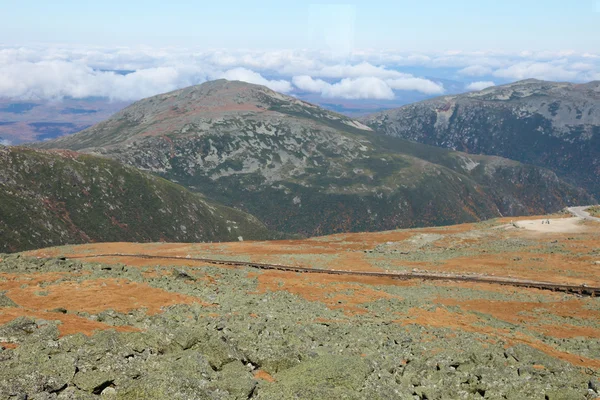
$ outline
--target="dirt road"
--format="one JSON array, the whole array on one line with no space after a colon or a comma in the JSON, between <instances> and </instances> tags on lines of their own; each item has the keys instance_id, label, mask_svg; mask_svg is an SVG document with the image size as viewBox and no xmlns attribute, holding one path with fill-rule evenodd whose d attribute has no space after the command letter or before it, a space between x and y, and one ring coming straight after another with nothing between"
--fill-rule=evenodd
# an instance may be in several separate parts
<instances>
[{"instance_id":1,"label":"dirt road","mask_svg":"<svg viewBox=\"0 0 600 400\"><path fill-rule=\"evenodd\" d=\"M583 218L575 217L570 218L543 219L529 220L522 220L515 223L514 225L520 228L543 233L574 233L586 231L586 227L581 223Z\"/></svg>"},{"instance_id":2,"label":"dirt road","mask_svg":"<svg viewBox=\"0 0 600 400\"><path fill-rule=\"evenodd\" d=\"M594 217L592 217L588 212L584 211L591 206L580 206L578 207L569 207L568 210L570 212L574 215L580 218L582 218L588 220L593 220L599 222L600 222L600 218Z\"/></svg>"}]
</instances>

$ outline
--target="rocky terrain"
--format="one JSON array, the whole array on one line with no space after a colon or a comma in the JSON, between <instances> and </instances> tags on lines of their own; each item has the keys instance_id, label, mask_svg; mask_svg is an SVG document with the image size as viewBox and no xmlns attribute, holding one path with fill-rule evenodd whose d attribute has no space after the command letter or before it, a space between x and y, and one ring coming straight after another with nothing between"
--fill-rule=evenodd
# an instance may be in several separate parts
<instances>
[{"instance_id":1,"label":"rocky terrain","mask_svg":"<svg viewBox=\"0 0 600 400\"><path fill-rule=\"evenodd\" d=\"M153 242L158 241L196 242L247 239L265 239L275 237L258 220L244 213L218 204L173 183L111 160L67 151L38 151L24 148L0 146L0 252L12 252L54 245L109 241Z\"/></svg>"},{"instance_id":2,"label":"rocky terrain","mask_svg":"<svg viewBox=\"0 0 600 400\"><path fill-rule=\"evenodd\" d=\"M349 231L369 231L472 221L503 215L521 215L557 211L570 204L590 204L594 202L589 195L557 178L552 172L505 159L453 152L376 134L369 128L354 120L257 85L220 80L149 98L133 104L106 121L75 135L39 144L42 148L62 148L103 155L154 173L194 190L198 190L217 201L246 211L260 219L271 229L310 236Z\"/></svg>"},{"instance_id":3,"label":"rocky terrain","mask_svg":"<svg viewBox=\"0 0 600 400\"><path fill-rule=\"evenodd\" d=\"M585 84L562 83L533 80L526 80L506 85L488 88L481 91L458 95L446 96L405 106L366 117L362 121L377 131L389 135L436 146L444 147L473 154L485 154L501 156L550 169L572 184L583 187L596 196L600 196L600 82L596 81Z\"/></svg>"},{"instance_id":4,"label":"rocky terrain","mask_svg":"<svg viewBox=\"0 0 600 400\"><path fill-rule=\"evenodd\" d=\"M0 256L0 398L67 399L139 399L158 398L181 399L393 399L595 399L600 396L600 299L542 290L468 282L425 281L291 272L209 264L191 259L197 257L308 266L339 270L456 272L464 275L508 277L600 286L600 224L564 215L498 219L475 224L370 233L345 234L301 240L199 244L144 244L104 243L59 247ZM182 259L148 259L126 256L101 257L106 253L148 254Z\"/></svg>"}]
</instances>

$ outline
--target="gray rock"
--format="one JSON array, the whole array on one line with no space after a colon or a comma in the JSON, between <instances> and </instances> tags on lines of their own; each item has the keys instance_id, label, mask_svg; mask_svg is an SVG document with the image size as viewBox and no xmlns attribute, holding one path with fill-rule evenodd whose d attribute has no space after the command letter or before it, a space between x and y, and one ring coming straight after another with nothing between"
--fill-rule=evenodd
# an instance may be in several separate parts
<instances>
[{"instance_id":1,"label":"gray rock","mask_svg":"<svg viewBox=\"0 0 600 400\"><path fill-rule=\"evenodd\" d=\"M329 355L315 358L301 363L297 366L276 374L277 384L270 384L262 385L258 391L258 399L290 399L294 398L331 399L361 399L362 397L358 391L364 384L371 369L360 357L353 357Z\"/></svg>"},{"instance_id":2,"label":"gray rock","mask_svg":"<svg viewBox=\"0 0 600 400\"><path fill-rule=\"evenodd\" d=\"M596 378L593 378L592 380L591 378L588 384L588 388L594 391L598 394L600 394L600 379Z\"/></svg>"}]
</instances>

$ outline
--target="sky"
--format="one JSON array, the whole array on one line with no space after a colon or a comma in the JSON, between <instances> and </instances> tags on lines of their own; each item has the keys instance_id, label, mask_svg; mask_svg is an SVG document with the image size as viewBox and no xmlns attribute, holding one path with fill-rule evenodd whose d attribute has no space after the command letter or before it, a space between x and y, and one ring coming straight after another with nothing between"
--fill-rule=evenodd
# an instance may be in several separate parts
<instances>
[{"instance_id":1,"label":"sky","mask_svg":"<svg viewBox=\"0 0 600 400\"><path fill-rule=\"evenodd\" d=\"M600 45L600 2L596 0L453 0L368 0L321 3L312 1L234 0L210 1L176 0L112 0L92 1L70 0L0 0L1 15L0 40L12 44L47 42L90 44L108 46L130 45L197 46L204 48L250 48L255 49L310 48L328 43L328 36L338 36L333 42L347 41L358 48L366 48L420 51L459 50L467 51L482 50L562 50L595 51ZM315 41L315 31L325 35L324 41Z\"/></svg>"},{"instance_id":2,"label":"sky","mask_svg":"<svg viewBox=\"0 0 600 400\"><path fill-rule=\"evenodd\" d=\"M476 90L529 78L557 81L584 82L600 79L600 0L453 0L368 0L320 3L303 1L242 0L202 1L113 0L93 1L71 0L0 0L0 98L60 100L65 97L83 98L93 96L130 101L218 78L234 79L265 85L275 90L293 95L309 95L321 100L368 101L411 101L434 96Z\"/></svg>"}]
</instances>

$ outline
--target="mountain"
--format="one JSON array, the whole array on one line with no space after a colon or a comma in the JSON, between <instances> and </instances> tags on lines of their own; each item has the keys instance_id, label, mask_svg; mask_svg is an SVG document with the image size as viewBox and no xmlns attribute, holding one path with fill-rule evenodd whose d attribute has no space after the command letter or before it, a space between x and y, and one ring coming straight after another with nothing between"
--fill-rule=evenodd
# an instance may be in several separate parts
<instances>
[{"instance_id":1,"label":"mountain","mask_svg":"<svg viewBox=\"0 0 600 400\"><path fill-rule=\"evenodd\" d=\"M600 196L600 81L580 84L547 82L536 80L526 80L507 85L494 87L477 92L436 98L375 114L365 118L361 121L381 133L418 142L476 154L496 155L551 169L570 183L583 187L596 196Z\"/></svg>"},{"instance_id":2,"label":"mountain","mask_svg":"<svg viewBox=\"0 0 600 400\"><path fill-rule=\"evenodd\" d=\"M240 236L246 239L262 239L273 237L260 222L245 213L216 204L173 183L111 160L72 152L40 151L25 148L0 146L0 252L15 251L57 245L104 241L136 241L140 242L177 241L191 242L237 240Z\"/></svg>"},{"instance_id":3,"label":"mountain","mask_svg":"<svg viewBox=\"0 0 600 400\"><path fill-rule=\"evenodd\" d=\"M381 135L359 122L297 99L274 92L265 87L239 82L220 80L148 98L135 103L103 122L80 133L36 145L45 148L62 148L104 155L152 172L226 204L247 211L260 219L271 229L311 236L337 232L382 230L403 227L450 224L507 215L538 213L558 210L568 204L590 202L590 196L558 179L552 172L496 157L472 156Z\"/></svg>"},{"instance_id":4,"label":"mountain","mask_svg":"<svg viewBox=\"0 0 600 400\"><path fill-rule=\"evenodd\" d=\"M130 104L130 102L112 101L108 98L87 98L83 99L65 98L59 100L34 100L22 101L6 98L0 98L0 143L20 144L28 142L52 139L67 134L71 134L82 130L104 120L119 110Z\"/></svg>"}]
</instances>

